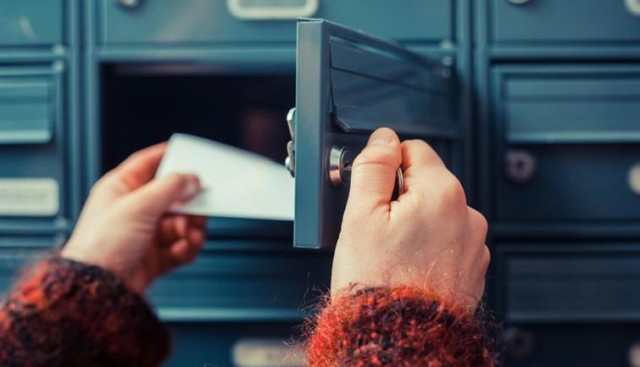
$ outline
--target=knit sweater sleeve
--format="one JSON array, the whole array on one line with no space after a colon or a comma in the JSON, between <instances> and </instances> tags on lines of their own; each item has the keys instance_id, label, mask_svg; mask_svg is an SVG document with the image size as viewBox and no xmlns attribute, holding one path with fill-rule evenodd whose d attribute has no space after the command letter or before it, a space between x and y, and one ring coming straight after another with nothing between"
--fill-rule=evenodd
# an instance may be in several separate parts
<instances>
[{"instance_id":1,"label":"knit sweater sleeve","mask_svg":"<svg viewBox=\"0 0 640 367\"><path fill-rule=\"evenodd\" d=\"M9 294L0 310L0 365L5 366L158 366L169 352L170 343L168 334L143 298L126 288L120 280L102 268L56 257L52 257L35 264L23 277Z\"/></svg>"},{"instance_id":2,"label":"knit sweater sleeve","mask_svg":"<svg viewBox=\"0 0 640 367\"><path fill-rule=\"evenodd\" d=\"M307 347L309 367L335 367L422 366L429 367L462 366L496 366L493 341L479 315L460 311L446 305L435 296L424 290L406 287L393 288L373 288L362 290L350 295L334 298L315 319Z\"/></svg>"}]
</instances>

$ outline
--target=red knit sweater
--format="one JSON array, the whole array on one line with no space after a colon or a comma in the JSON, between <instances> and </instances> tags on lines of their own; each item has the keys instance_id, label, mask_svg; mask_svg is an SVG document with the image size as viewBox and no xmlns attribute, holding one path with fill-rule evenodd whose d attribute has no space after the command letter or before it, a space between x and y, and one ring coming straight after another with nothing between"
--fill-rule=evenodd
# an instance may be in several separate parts
<instances>
[{"instance_id":1,"label":"red knit sweater","mask_svg":"<svg viewBox=\"0 0 640 367\"><path fill-rule=\"evenodd\" d=\"M55 257L36 264L14 288L0 310L0 366L134 366L139 367L160 365L170 352L169 335L146 303L141 297L127 289L115 276L101 268ZM487 337L477 317L446 308L430 294L423 291L409 288L375 288L338 298L325 307L313 321L308 344L309 366L318 367L367 366L494 366L494 360Z\"/></svg>"}]
</instances>

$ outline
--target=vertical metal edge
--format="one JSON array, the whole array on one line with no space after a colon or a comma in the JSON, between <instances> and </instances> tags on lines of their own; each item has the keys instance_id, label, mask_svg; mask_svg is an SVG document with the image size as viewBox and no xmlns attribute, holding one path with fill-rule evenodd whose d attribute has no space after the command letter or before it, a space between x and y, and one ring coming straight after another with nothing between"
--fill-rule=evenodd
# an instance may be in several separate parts
<instances>
[{"instance_id":1,"label":"vertical metal edge","mask_svg":"<svg viewBox=\"0 0 640 367\"><path fill-rule=\"evenodd\" d=\"M329 102L329 94L327 70L329 65L328 52L328 36L325 31L325 25L320 21L300 21L297 26L296 75L296 129L295 134L297 163L295 169L296 184L295 189L295 198L294 246L304 248L320 248L323 240L323 203L322 186L323 158L324 122L328 119L326 106Z\"/></svg>"},{"instance_id":2,"label":"vertical metal edge","mask_svg":"<svg viewBox=\"0 0 640 367\"><path fill-rule=\"evenodd\" d=\"M477 138L475 148L477 155L475 162L477 166L475 174L478 210L486 216L489 223L489 228L486 241L493 254L497 249L494 244L493 233L492 181L493 177L492 164L492 144L490 110L490 82L491 64L489 50L489 1L476 1L470 0L472 4L472 20L473 42L472 53L474 74L472 79L474 92L472 100L476 124ZM492 309L498 305L503 294L501 287L502 278L495 276L504 274L499 267L500 255L498 253L492 261L488 270L488 275L485 292L488 303Z\"/></svg>"},{"instance_id":3,"label":"vertical metal edge","mask_svg":"<svg viewBox=\"0 0 640 367\"><path fill-rule=\"evenodd\" d=\"M63 183L58 182L59 188L59 192L62 192L62 199L59 198L59 209L57 217L54 224L56 230L70 230L72 218L71 204L73 195L73 191L69 186L73 184L75 176L73 161L73 140L68 135L72 130L71 118L73 105L68 90L71 84L71 73L67 65L71 62L71 57L65 56L63 60L56 59L52 59L50 76L53 90L53 120L55 125L52 129L54 144L58 144L61 151L62 163L62 177Z\"/></svg>"},{"instance_id":4,"label":"vertical metal edge","mask_svg":"<svg viewBox=\"0 0 640 367\"><path fill-rule=\"evenodd\" d=\"M471 0L457 0L456 15L458 21L456 22L458 35L457 46L457 59L456 66L459 86L460 102L458 110L462 136L458 144L462 144L460 162L461 171L461 180L465 188L470 205L476 206L477 190L476 191L475 169L476 165L474 152L476 149L476 142L473 138L477 129L476 122L473 113L473 82L473 57L472 8Z\"/></svg>"},{"instance_id":5,"label":"vertical metal edge","mask_svg":"<svg viewBox=\"0 0 640 367\"><path fill-rule=\"evenodd\" d=\"M67 0L67 8L68 16L67 25L69 28L69 46L68 89L67 102L69 123L68 136L70 150L69 148L70 175L69 198L71 226L69 230L69 234L75 225L80 213L82 206L82 179L84 170L82 166L81 141L80 133L81 129L80 116L82 104L79 103L81 96L80 89L81 77L81 38L82 34L81 30L81 9L83 2L79 0Z\"/></svg>"},{"instance_id":6,"label":"vertical metal edge","mask_svg":"<svg viewBox=\"0 0 640 367\"><path fill-rule=\"evenodd\" d=\"M490 125L490 96L489 83L491 63L489 59L487 40L488 25L486 19L488 3L482 2L474 2L475 7L476 21L475 27L476 41L474 48L474 81L476 93L475 103L478 126L478 169L477 173L478 179L478 203L480 211L491 221L493 218L491 203L491 160L492 142Z\"/></svg>"},{"instance_id":7,"label":"vertical metal edge","mask_svg":"<svg viewBox=\"0 0 640 367\"><path fill-rule=\"evenodd\" d=\"M84 127L82 134L84 143L83 150L85 158L85 171L83 197L86 198L92 186L99 177L101 172L100 151L101 152L99 110L99 97L100 93L99 76L99 61L95 51L97 40L97 34L96 29L98 26L98 7L97 0L85 1L84 17L85 19L83 26L85 36L82 57L84 66L83 71L84 101L83 105Z\"/></svg>"}]
</instances>

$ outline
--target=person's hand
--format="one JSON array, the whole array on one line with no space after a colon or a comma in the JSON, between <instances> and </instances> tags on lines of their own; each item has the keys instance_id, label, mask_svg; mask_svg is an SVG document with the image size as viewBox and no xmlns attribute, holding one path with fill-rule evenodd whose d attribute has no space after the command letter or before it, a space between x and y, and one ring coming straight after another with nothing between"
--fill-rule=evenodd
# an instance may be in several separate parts
<instances>
[{"instance_id":1,"label":"person's hand","mask_svg":"<svg viewBox=\"0 0 640 367\"><path fill-rule=\"evenodd\" d=\"M176 174L154 179L154 175L166 148L166 144L160 144L135 153L124 162L99 180L93 188L70 240L62 250L62 257L102 267L114 273L132 290L141 293L159 276L179 266L194 260L204 244L206 218L178 215L167 215L167 211L191 199L201 189L197 175Z\"/></svg>"},{"instance_id":2,"label":"person's hand","mask_svg":"<svg viewBox=\"0 0 640 367\"><path fill-rule=\"evenodd\" d=\"M425 289L458 306L474 310L483 294L486 271L491 258L486 244L487 222L481 214L468 206L462 186L453 174L449 172L434 150L425 142L418 140L400 142L398 137L391 129L382 128L372 134L367 146L355 160L352 169L350 192L334 257L331 288L334 295L346 290L385 286L410 286ZM401 165L404 173L404 193L395 201L391 201L397 170Z\"/></svg>"}]
</instances>

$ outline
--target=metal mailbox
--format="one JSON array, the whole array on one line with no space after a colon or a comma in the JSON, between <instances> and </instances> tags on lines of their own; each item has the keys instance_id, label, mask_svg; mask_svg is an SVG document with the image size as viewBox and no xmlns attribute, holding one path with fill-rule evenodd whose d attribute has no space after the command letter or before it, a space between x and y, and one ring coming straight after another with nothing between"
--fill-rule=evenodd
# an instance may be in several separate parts
<instances>
[{"instance_id":1,"label":"metal mailbox","mask_svg":"<svg viewBox=\"0 0 640 367\"><path fill-rule=\"evenodd\" d=\"M349 168L352 161L365 144L369 134L381 126L391 127L401 136L452 141L458 138L459 132L452 116L453 75L450 68L425 58L397 44L369 36L364 33L346 28L324 20L300 20L298 27L296 86L296 108L290 112L289 122L293 139L289 149L289 167L296 177L296 195L294 233L295 247L330 248L335 245L348 192Z\"/></svg>"},{"instance_id":2,"label":"metal mailbox","mask_svg":"<svg viewBox=\"0 0 640 367\"><path fill-rule=\"evenodd\" d=\"M24 222L36 220L45 221L50 225L55 225L59 219L66 220L69 215L65 193L68 177L65 173L65 142L67 138L63 115L63 82L64 69L62 63L55 63L28 67L0 66L0 154L3 158L0 164L0 228L4 219L14 219L13 223L8 225L12 229L16 220Z\"/></svg>"},{"instance_id":3,"label":"metal mailbox","mask_svg":"<svg viewBox=\"0 0 640 367\"><path fill-rule=\"evenodd\" d=\"M350 24L377 35L405 41L437 41L453 39L454 9L453 0L403 1L401 5L384 0L351 1L329 0L252 1L222 0L191 0L173 1L151 0L105 0L98 3L100 30L98 43L111 45L124 44L204 44L212 42L236 42L245 43L268 42L295 42L295 21L297 16L320 17ZM393 26L388 26L389 22L394 22Z\"/></svg>"},{"instance_id":4,"label":"metal mailbox","mask_svg":"<svg viewBox=\"0 0 640 367\"><path fill-rule=\"evenodd\" d=\"M506 66L498 68L494 73L497 148L496 219L501 222L542 222L613 221L624 222L640 220L640 197L637 190L640 185L637 167L640 160L640 126L637 119L640 114L640 67L634 66L601 65L597 67L575 66Z\"/></svg>"},{"instance_id":5,"label":"metal mailbox","mask_svg":"<svg viewBox=\"0 0 640 367\"><path fill-rule=\"evenodd\" d=\"M490 9L490 21L492 32L491 38L497 43L557 42L611 42L634 41L640 40L640 0L582 0L578 2L571 0L492 0L486 4Z\"/></svg>"},{"instance_id":6,"label":"metal mailbox","mask_svg":"<svg viewBox=\"0 0 640 367\"><path fill-rule=\"evenodd\" d=\"M191 265L175 272L172 276L159 280L149 291L150 300L159 310L160 315L164 320L182 321L277 320L300 320L303 316L302 308L314 303L322 293L321 289L328 286L331 258L313 253L291 250L289 241L273 241L257 240L217 240L207 245L197 260Z\"/></svg>"},{"instance_id":7,"label":"metal mailbox","mask_svg":"<svg viewBox=\"0 0 640 367\"><path fill-rule=\"evenodd\" d=\"M4 1L0 2L0 46L39 46L59 44L63 42L64 28L63 24L64 18L64 6L65 0L22 0L18 1Z\"/></svg>"}]
</instances>

